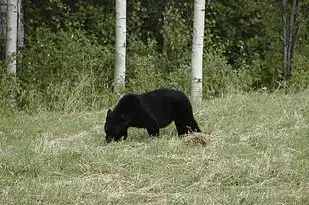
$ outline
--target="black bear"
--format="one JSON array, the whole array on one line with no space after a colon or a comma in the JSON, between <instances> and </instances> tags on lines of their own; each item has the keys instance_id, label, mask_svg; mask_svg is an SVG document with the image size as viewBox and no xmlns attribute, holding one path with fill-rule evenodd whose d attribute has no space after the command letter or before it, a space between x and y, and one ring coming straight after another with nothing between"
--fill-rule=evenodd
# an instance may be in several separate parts
<instances>
[{"instance_id":1,"label":"black bear","mask_svg":"<svg viewBox=\"0 0 309 205\"><path fill-rule=\"evenodd\" d=\"M201 132L195 119L194 118L191 104L187 96L183 92L172 89L161 88L148 93L138 94L126 94L120 99L114 110L108 110L104 127L106 135L106 142L108 143L113 140L118 141L123 137L124 141L127 137L127 130L129 127L146 128L150 136L159 136L159 129L167 126L174 120L179 136L180 136L190 132Z\"/></svg>"}]
</instances>

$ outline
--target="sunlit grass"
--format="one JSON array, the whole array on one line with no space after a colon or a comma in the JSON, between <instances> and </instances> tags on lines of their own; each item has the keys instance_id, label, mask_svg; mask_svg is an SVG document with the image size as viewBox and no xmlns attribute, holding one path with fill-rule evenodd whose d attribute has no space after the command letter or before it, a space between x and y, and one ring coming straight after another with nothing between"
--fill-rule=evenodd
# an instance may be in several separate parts
<instances>
[{"instance_id":1,"label":"sunlit grass","mask_svg":"<svg viewBox=\"0 0 309 205\"><path fill-rule=\"evenodd\" d=\"M202 105L194 108L197 120L204 133L191 135L179 140L173 124L161 131L160 139L150 139L145 130L130 128L128 140L120 143L112 143L107 145L104 141L103 125L106 111L66 114L42 112L35 115L16 113L2 114L0 126L0 204L309 204L309 108L309 91L292 95L258 93L230 95L206 102Z\"/></svg>"}]
</instances>

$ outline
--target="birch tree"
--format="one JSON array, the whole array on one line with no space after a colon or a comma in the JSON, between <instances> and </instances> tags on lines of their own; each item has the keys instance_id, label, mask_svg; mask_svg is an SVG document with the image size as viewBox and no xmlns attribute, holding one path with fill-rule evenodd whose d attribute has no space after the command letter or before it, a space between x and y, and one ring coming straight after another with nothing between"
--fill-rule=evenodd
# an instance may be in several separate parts
<instances>
[{"instance_id":1,"label":"birch tree","mask_svg":"<svg viewBox=\"0 0 309 205\"><path fill-rule=\"evenodd\" d=\"M11 73L15 75L16 73L16 64L17 44L17 29L18 25L17 23L18 19L17 4L17 0L8 0L7 19L7 33L6 38L7 36L6 49L6 58L9 62L9 69Z\"/></svg>"},{"instance_id":2,"label":"birch tree","mask_svg":"<svg viewBox=\"0 0 309 205\"><path fill-rule=\"evenodd\" d=\"M284 77L285 81L289 80L292 75L293 61L296 46L296 42L300 26L299 20L298 19L300 11L300 0L292 0L291 3L286 0L282 0L282 22L283 50L283 69Z\"/></svg>"},{"instance_id":3,"label":"birch tree","mask_svg":"<svg viewBox=\"0 0 309 205\"><path fill-rule=\"evenodd\" d=\"M114 88L116 92L119 88L119 87L124 86L125 82L126 62L126 0L116 0L116 36L115 57L115 67L114 84Z\"/></svg>"},{"instance_id":4,"label":"birch tree","mask_svg":"<svg viewBox=\"0 0 309 205\"><path fill-rule=\"evenodd\" d=\"M192 53L191 66L192 64L191 86L191 94L193 102L201 102L202 100L202 84L203 80L202 76L203 66L203 49L204 29L205 7L205 0L195 0L194 5L194 15L193 32Z\"/></svg>"}]
</instances>

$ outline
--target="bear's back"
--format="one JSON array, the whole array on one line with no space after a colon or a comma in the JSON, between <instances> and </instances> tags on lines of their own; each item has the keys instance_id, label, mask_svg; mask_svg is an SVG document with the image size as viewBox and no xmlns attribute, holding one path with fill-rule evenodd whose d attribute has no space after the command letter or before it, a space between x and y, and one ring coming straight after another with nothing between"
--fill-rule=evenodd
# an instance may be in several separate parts
<instances>
[{"instance_id":1,"label":"bear's back","mask_svg":"<svg viewBox=\"0 0 309 205\"><path fill-rule=\"evenodd\" d=\"M173 119L174 118L174 114L175 106L180 103L182 105L183 101L187 101L187 97L180 91L171 89L161 88L163 89L158 89L148 93L141 94L140 97L141 101L147 106L150 111L155 117L157 120L160 127L164 127L168 125Z\"/></svg>"}]
</instances>

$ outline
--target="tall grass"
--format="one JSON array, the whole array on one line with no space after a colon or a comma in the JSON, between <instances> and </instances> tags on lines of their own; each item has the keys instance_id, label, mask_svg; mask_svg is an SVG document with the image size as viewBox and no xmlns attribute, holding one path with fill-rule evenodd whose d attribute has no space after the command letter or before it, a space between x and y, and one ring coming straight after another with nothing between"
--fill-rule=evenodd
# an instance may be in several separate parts
<instances>
[{"instance_id":1,"label":"tall grass","mask_svg":"<svg viewBox=\"0 0 309 205\"><path fill-rule=\"evenodd\" d=\"M0 204L230 204L307 204L309 200L309 139L308 130L309 114L308 109L309 91L288 95L259 93L227 95L221 98L206 101L201 105L194 107L196 117L204 135L191 135L179 140L174 125L169 126L161 131L160 139L150 139L145 130L130 128L128 140L120 143L105 144L104 140L103 125L105 117L105 110L97 112L78 112L67 114L46 111L33 115L18 113L2 113L0 127Z\"/></svg>"},{"instance_id":2,"label":"tall grass","mask_svg":"<svg viewBox=\"0 0 309 205\"><path fill-rule=\"evenodd\" d=\"M28 89L23 91L19 98L20 105L27 111L31 111L46 110L55 111L74 112L84 110L97 110L104 106L108 106L115 102L115 96L111 94L112 89L107 85L101 87L103 88L99 90L94 83L96 80L94 76L90 76L86 74L81 74L78 81L73 84L70 80L66 80L61 83L51 83L47 86L45 90L41 91L37 89Z\"/></svg>"}]
</instances>

